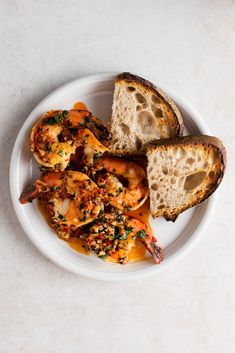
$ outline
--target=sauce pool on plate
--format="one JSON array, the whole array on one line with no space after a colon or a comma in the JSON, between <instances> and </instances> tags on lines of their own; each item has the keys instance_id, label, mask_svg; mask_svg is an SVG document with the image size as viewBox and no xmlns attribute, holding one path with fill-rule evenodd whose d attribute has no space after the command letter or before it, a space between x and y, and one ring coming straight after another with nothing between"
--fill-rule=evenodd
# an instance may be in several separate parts
<instances>
[{"instance_id":1,"label":"sauce pool on plate","mask_svg":"<svg viewBox=\"0 0 235 353\"><path fill-rule=\"evenodd\" d=\"M78 110L88 110L88 109L84 102L79 101L77 102L73 105L73 109Z\"/></svg>"}]
</instances>

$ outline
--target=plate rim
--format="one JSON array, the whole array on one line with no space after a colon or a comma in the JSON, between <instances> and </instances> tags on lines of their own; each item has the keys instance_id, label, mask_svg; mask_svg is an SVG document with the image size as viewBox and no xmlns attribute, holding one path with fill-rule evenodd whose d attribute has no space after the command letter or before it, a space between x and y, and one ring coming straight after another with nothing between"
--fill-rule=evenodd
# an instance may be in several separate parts
<instances>
[{"instance_id":1,"label":"plate rim","mask_svg":"<svg viewBox=\"0 0 235 353\"><path fill-rule=\"evenodd\" d=\"M98 280L111 281L126 281L139 279L149 277L155 274L160 273L177 262L189 253L201 238L205 232L211 220L215 210L219 194L217 189L216 193L207 200L207 206L199 223L191 235L171 256L164 260L160 266L153 266L137 270L132 272L116 273L102 271L98 271L81 267L77 268L77 266L69 262L63 257L56 255L52 248L49 253L46 248L40 240L40 238L36 239L22 221L22 213L18 204L15 199L16 193L16 189L14 177L14 170L17 160L17 149L19 150L20 141L22 136L25 132L25 127L31 116L33 116L39 105L42 105L47 99L65 89L68 89L74 86L97 82L111 80L120 72L101 72L99 73L93 74L81 77L68 82L58 87L50 93L38 103L27 117L21 127L17 135L12 152L11 156L9 174L10 190L12 202L19 222L24 231L33 244L39 249L41 253L57 265L70 272L86 277ZM200 114L191 103L189 103L187 99L173 90L161 84L159 86L188 114L197 125L203 134L210 134L209 130L206 123L202 118Z\"/></svg>"}]
</instances>

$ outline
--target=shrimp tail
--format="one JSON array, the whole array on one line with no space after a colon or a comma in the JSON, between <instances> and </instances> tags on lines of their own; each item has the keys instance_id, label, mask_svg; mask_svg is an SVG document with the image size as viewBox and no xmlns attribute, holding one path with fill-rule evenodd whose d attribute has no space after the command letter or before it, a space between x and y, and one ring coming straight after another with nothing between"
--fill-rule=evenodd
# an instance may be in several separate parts
<instances>
[{"instance_id":1,"label":"shrimp tail","mask_svg":"<svg viewBox=\"0 0 235 353\"><path fill-rule=\"evenodd\" d=\"M31 185L23 192L22 193L19 199L19 200L21 204L25 204L29 202L31 202L35 199L39 197L41 193L48 191L48 188L46 184L39 180L38 180L34 183L36 184Z\"/></svg>"},{"instance_id":2,"label":"shrimp tail","mask_svg":"<svg viewBox=\"0 0 235 353\"><path fill-rule=\"evenodd\" d=\"M160 264L163 260L163 252L161 247L155 242L149 241L145 239L142 240L142 241L147 250L149 251L152 256L154 261L156 264Z\"/></svg>"}]
</instances>

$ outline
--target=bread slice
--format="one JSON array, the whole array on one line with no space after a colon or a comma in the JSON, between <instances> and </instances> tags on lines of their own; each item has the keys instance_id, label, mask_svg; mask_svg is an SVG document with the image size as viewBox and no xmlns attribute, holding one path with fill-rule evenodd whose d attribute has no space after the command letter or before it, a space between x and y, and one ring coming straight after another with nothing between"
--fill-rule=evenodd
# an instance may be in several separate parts
<instances>
[{"instance_id":1,"label":"bread slice","mask_svg":"<svg viewBox=\"0 0 235 353\"><path fill-rule=\"evenodd\" d=\"M180 113L173 100L166 95L161 89L156 87L150 82L138 76L128 73L122 73L116 77L112 111L111 128L112 136L111 149L113 153L119 153L140 154L146 152L146 145L151 141L158 139L174 137L183 133L183 121Z\"/></svg>"},{"instance_id":2,"label":"bread slice","mask_svg":"<svg viewBox=\"0 0 235 353\"><path fill-rule=\"evenodd\" d=\"M223 177L226 163L226 154L225 149L221 141L215 137L205 136L186 136L156 141L147 147L147 157L148 161L147 174L150 191L150 206L152 217L164 216L166 220L174 221L181 212L206 200L216 189L220 183Z\"/></svg>"}]
</instances>

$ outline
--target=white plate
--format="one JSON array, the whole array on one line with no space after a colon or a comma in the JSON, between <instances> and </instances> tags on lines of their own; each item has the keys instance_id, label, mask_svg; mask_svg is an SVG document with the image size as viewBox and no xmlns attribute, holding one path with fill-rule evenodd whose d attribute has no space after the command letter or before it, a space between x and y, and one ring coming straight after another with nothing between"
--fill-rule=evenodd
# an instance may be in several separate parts
<instances>
[{"instance_id":1,"label":"white plate","mask_svg":"<svg viewBox=\"0 0 235 353\"><path fill-rule=\"evenodd\" d=\"M38 104L28 117L22 127L16 140L12 155L10 169L10 184L12 199L18 218L27 235L40 251L55 263L70 271L84 276L102 280L122 280L139 279L157 273L165 268L171 263L180 258L191 248L204 232L213 211L215 203L215 195L203 204L185 212L179 216L175 223L167 222L163 219L151 220L151 224L159 243L163 247L165 259L161 265L154 265L151 258L142 261L131 263L125 266L114 264L105 263L93 255L86 256L71 249L64 241L60 240L48 226L37 208L36 203L21 205L18 200L21 193L27 185L31 183L39 173L38 166L29 150L28 145L30 130L41 114L50 109L70 109L76 101L83 101L95 115L106 121L110 119L115 73L100 73L73 81L57 89ZM200 116L187 102L169 90L165 89L176 102L182 113L187 130L192 134L204 133L208 134L207 128Z\"/></svg>"}]
</instances>

